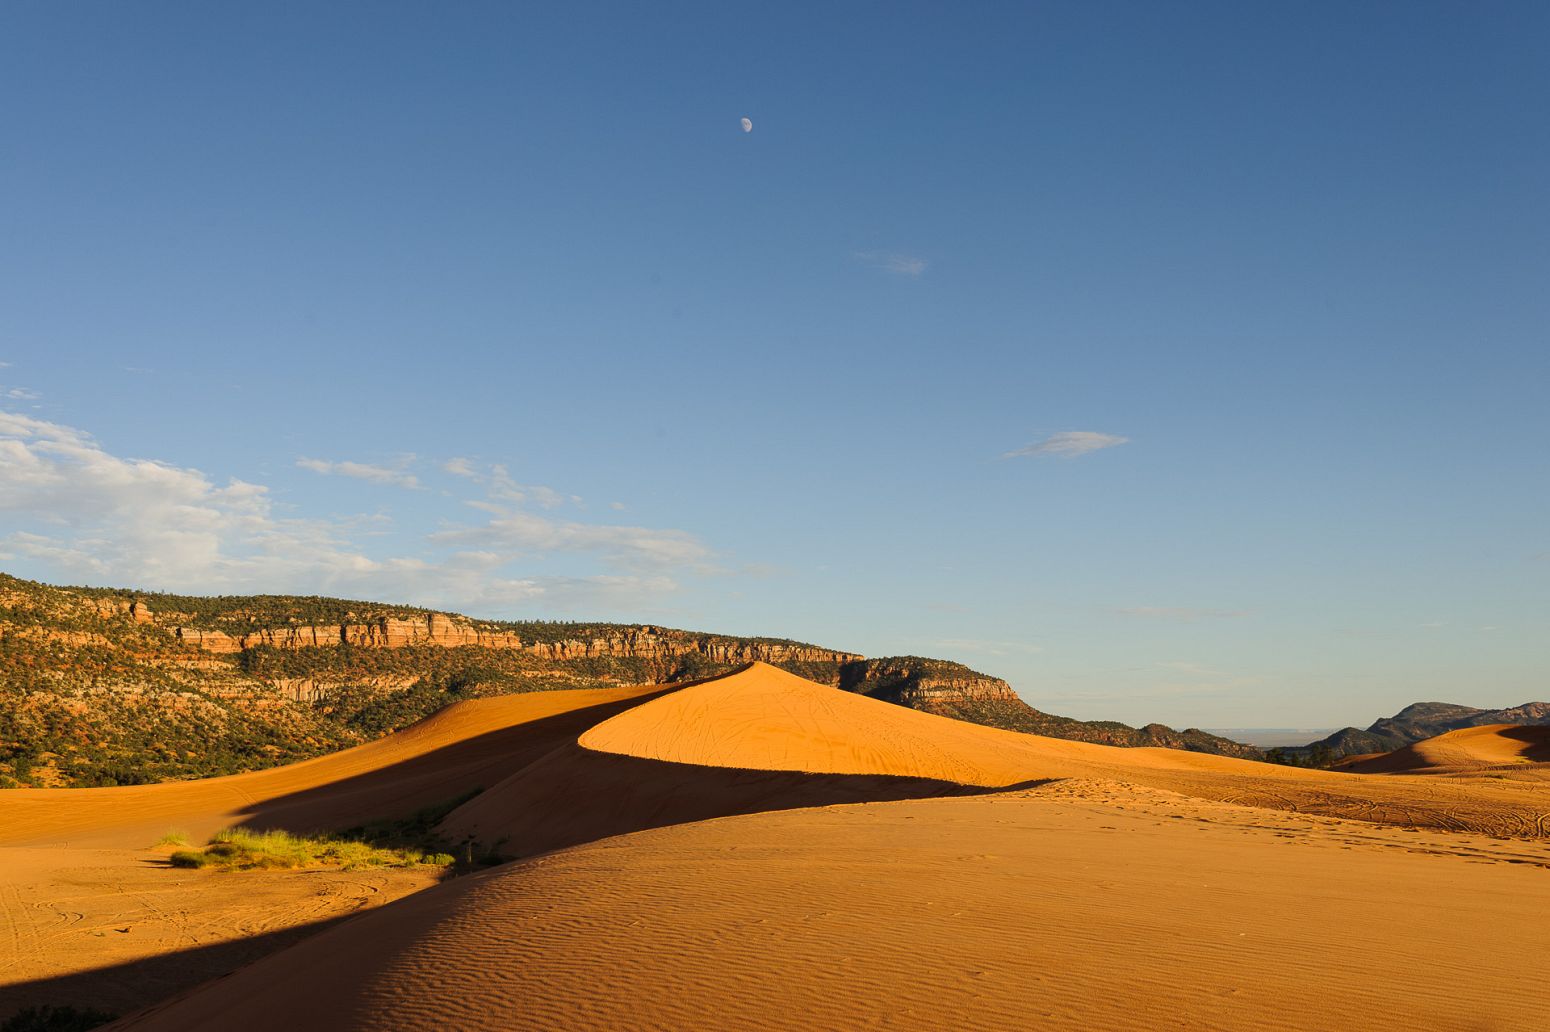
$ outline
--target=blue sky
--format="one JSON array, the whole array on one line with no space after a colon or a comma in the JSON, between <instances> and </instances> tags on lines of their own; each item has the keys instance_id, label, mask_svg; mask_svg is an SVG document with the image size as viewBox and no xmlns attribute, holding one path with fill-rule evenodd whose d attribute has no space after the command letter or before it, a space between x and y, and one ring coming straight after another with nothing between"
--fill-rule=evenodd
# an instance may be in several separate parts
<instances>
[{"instance_id":1,"label":"blue sky","mask_svg":"<svg viewBox=\"0 0 1550 1032\"><path fill-rule=\"evenodd\" d=\"M509 5L143 5L11 3L0 17L0 485L0 566L23 577L200 592L303 591L418 602L489 616L623 619L806 639L864 652L943 655L1008 678L1034 705L1075 716L1216 726L1361 724L1419 698L1502 706L1549 695L1550 439L1549 9L1541 4L567 5L545 12Z\"/></svg>"}]
</instances>

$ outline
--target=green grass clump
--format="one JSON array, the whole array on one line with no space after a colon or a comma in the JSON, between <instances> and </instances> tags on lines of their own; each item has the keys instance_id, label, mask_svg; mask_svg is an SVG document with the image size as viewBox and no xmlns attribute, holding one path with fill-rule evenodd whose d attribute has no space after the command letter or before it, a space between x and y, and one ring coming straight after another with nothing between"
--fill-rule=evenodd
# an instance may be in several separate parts
<instances>
[{"instance_id":1,"label":"green grass clump","mask_svg":"<svg viewBox=\"0 0 1550 1032\"><path fill-rule=\"evenodd\" d=\"M252 831L244 829L228 829L217 834L203 851L186 850L173 853L169 860L174 867L232 870L283 869L328 866L349 870L377 867L412 867L420 864L448 866L453 862L449 855L437 853L428 854L417 849L378 846L360 840L330 836L301 836L282 831Z\"/></svg>"},{"instance_id":2,"label":"green grass clump","mask_svg":"<svg viewBox=\"0 0 1550 1032\"><path fill-rule=\"evenodd\" d=\"M167 832L154 844L155 846L174 845L188 845L189 841L187 832L174 829Z\"/></svg>"},{"instance_id":3,"label":"green grass clump","mask_svg":"<svg viewBox=\"0 0 1550 1032\"><path fill-rule=\"evenodd\" d=\"M436 834L435 827L446 815L482 791L475 789L412 813L406 817L375 821L331 834L297 835L282 830L262 831L234 828L219 832L204 850L179 850L168 858L174 867L197 869L210 868L225 870L282 869L329 866L350 870L377 867L409 867L421 865L451 868L458 864L457 856L448 851L451 845ZM172 832L157 844L187 844L181 833ZM475 864L471 855L467 865Z\"/></svg>"}]
</instances>

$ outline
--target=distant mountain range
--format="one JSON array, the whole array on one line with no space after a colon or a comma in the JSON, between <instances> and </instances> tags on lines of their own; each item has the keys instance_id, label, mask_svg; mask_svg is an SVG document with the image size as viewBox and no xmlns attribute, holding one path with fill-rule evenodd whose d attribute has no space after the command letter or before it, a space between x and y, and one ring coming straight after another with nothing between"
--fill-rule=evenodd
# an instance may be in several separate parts
<instances>
[{"instance_id":1,"label":"distant mountain range","mask_svg":"<svg viewBox=\"0 0 1550 1032\"><path fill-rule=\"evenodd\" d=\"M758 659L820 683L940 715L1017 731L1120 746L1156 746L1259 759L1259 749L1200 731L1077 720L1041 712L1025 704L1006 682L950 661L911 656L879 659L784 639L721 635L644 625L533 621L486 621L413 607L305 596L184 596L111 589L53 587L0 574L0 785L109 785L234 773L295 761L375 739L464 698L532 691L685 681L718 674Z\"/></svg>"},{"instance_id":2,"label":"distant mountain range","mask_svg":"<svg viewBox=\"0 0 1550 1032\"><path fill-rule=\"evenodd\" d=\"M1394 716L1377 720L1365 730L1348 726L1310 745L1269 750L1269 758L1273 760L1310 763L1321 765L1346 756L1388 752L1456 729L1496 724L1539 725L1550 724L1550 703L1532 702L1504 709L1484 709L1456 704L1433 702L1419 702L1406 707Z\"/></svg>"}]
</instances>

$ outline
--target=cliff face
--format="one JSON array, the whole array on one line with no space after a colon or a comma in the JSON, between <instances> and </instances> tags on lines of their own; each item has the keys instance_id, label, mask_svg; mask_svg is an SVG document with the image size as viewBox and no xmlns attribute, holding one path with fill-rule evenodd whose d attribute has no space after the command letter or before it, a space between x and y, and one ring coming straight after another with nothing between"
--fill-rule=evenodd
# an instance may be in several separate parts
<instances>
[{"instance_id":1,"label":"cliff face","mask_svg":"<svg viewBox=\"0 0 1550 1032\"><path fill-rule=\"evenodd\" d=\"M842 667L839 687L936 714L1015 731L1121 747L1165 747L1252 759L1263 758L1260 750L1194 729L1180 732L1157 723L1137 729L1118 722L1087 722L1042 712L1025 703L1006 681L979 673L960 664L921 657L900 657L891 659L857 661Z\"/></svg>"},{"instance_id":2,"label":"cliff face","mask_svg":"<svg viewBox=\"0 0 1550 1032\"><path fill-rule=\"evenodd\" d=\"M208 598L46 586L0 575L0 784L101 784L226 773L287 762L372 739L464 698L515 692L676 681L714 675L758 659L807 678L932 713L1013 730L1119 745L1162 745L1242 755L1244 748L1191 731L1085 723L1027 707L1006 682L955 663L921 657L867 659L855 653L787 640L708 634L649 625L484 621L408 607L316 597L266 596Z\"/></svg>"},{"instance_id":3,"label":"cliff face","mask_svg":"<svg viewBox=\"0 0 1550 1032\"><path fill-rule=\"evenodd\" d=\"M568 638L553 642L535 642L520 646L532 654L555 662L587 658L633 658L664 661L678 660L690 656L700 656L715 664L735 666L757 661L783 666L790 664L841 664L862 658L856 654L800 644L694 635L676 631L671 637L654 627L645 626L637 628L625 628L614 634L583 639Z\"/></svg>"},{"instance_id":4,"label":"cliff face","mask_svg":"<svg viewBox=\"0 0 1550 1032\"><path fill-rule=\"evenodd\" d=\"M172 631L179 640L207 652L233 654L260 647L293 650L348 645L366 648L403 648L424 645L447 647L468 646L495 649L521 648L520 636L508 633L483 631L468 622L455 620L445 614L433 614L414 619L380 618L368 622L318 626L301 626L257 629L240 635L191 627L176 627Z\"/></svg>"},{"instance_id":5,"label":"cliff face","mask_svg":"<svg viewBox=\"0 0 1550 1032\"><path fill-rule=\"evenodd\" d=\"M206 652L232 656L258 647L292 651L345 645L364 649L399 649L425 647L518 650L543 659L559 662L581 659L620 658L671 661L695 654L716 663L735 665L751 662L839 664L862 658L855 654L795 643L770 642L668 631L649 625L616 627L604 634L547 641L525 641L520 633L482 628L471 621L434 612L413 620L384 617L369 622L257 629L240 635L191 627L176 626L172 632L179 641Z\"/></svg>"},{"instance_id":6,"label":"cliff face","mask_svg":"<svg viewBox=\"0 0 1550 1032\"><path fill-rule=\"evenodd\" d=\"M965 702L1021 701L1006 681L976 672L958 663L913 656L866 660L856 657L841 669L838 686L844 690L923 709Z\"/></svg>"}]
</instances>

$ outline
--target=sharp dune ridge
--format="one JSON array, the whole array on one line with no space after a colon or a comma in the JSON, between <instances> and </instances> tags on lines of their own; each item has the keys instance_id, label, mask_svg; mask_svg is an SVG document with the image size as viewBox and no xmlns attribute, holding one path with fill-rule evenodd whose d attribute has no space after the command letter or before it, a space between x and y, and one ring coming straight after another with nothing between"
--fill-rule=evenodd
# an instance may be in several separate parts
<instances>
[{"instance_id":1,"label":"sharp dune ridge","mask_svg":"<svg viewBox=\"0 0 1550 1032\"><path fill-rule=\"evenodd\" d=\"M63 858L87 846L128 853L174 822L204 834L227 823L305 830L352 825L484 788L441 822L448 841L479 841L518 861L377 907L205 985L169 985L170 998L116 1024L121 1029L511 1027L620 1029L1137 1027L1234 1028L1418 1027L1528 1029L1509 994L1533 974L1538 914L1550 901L1550 800L1540 782L1317 771L1165 749L1130 749L1053 739L973 725L854 695L758 663L693 685L509 696L463 703L369 746L252 775L134 788L0 793L0 844ZM1425 974L1429 961L1472 972L1469 986L1443 989ZM186 906L238 876L191 875ZM1320 948L1325 930L1336 926L1359 960ZM1468 968L1484 940L1504 959L1481 971ZM80 955L55 960L61 973L79 968ZM1374 1012L1394 1019L1393 1025L1362 1024Z\"/></svg>"},{"instance_id":2,"label":"sharp dune ridge","mask_svg":"<svg viewBox=\"0 0 1550 1032\"><path fill-rule=\"evenodd\" d=\"M730 636L640 624L477 621L455 614L334 598L283 596L172 596L121 590L53 587L0 574L0 706L6 730L0 749L0 787L91 787L210 777L294 763L376 739L457 700L544 690L687 683L761 659L822 683L920 710L1011 730L1117 745L1156 745L1262 759L1258 749L1198 731L1082 721L1034 710L1004 681L952 661L916 656L874 658L784 639Z\"/></svg>"},{"instance_id":3,"label":"sharp dune ridge","mask_svg":"<svg viewBox=\"0 0 1550 1032\"><path fill-rule=\"evenodd\" d=\"M501 843L508 855L519 856L645 828L735 813L853 801L879 789L920 795L992 790L1063 779L1109 781L1170 791L1193 797L1401 825L1461 829L1493 834L1543 834L1546 802L1505 785L1414 783L1279 766L1178 750L1121 748L1002 731L901 708L831 689L759 662L731 674L665 692L611 717L453 812L442 825L451 837ZM571 795L597 801L591 807L575 807ZM838 799L833 793L861 793L856 799Z\"/></svg>"}]
</instances>

